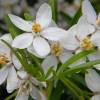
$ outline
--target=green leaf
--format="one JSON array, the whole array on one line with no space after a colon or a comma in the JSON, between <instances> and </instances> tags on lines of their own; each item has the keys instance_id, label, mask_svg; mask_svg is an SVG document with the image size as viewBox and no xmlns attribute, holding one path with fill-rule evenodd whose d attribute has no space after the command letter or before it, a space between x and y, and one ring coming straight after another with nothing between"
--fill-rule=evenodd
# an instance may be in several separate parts
<instances>
[{"instance_id":1,"label":"green leaf","mask_svg":"<svg viewBox=\"0 0 100 100\"><path fill-rule=\"evenodd\" d=\"M72 19L70 25L71 26L77 23L77 22L81 16L82 15L81 8L80 8Z\"/></svg>"},{"instance_id":2,"label":"green leaf","mask_svg":"<svg viewBox=\"0 0 100 100\"><path fill-rule=\"evenodd\" d=\"M49 0L49 3L51 7L52 11L52 17L55 22L57 22L57 14L58 16L57 9L57 0Z\"/></svg>"},{"instance_id":3,"label":"green leaf","mask_svg":"<svg viewBox=\"0 0 100 100\"><path fill-rule=\"evenodd\" d=\"M81 64L77 66L72 67L74 68L69 69L63 73L66 75L71 74L72 74L80 71L90 69L88 68L93 68L95 66L93 65L100 64L100 59L98 60L92 61L82 64Z\"/></svg>"},{"instance_id":4,"label":"green leaf","mask_svg":"<svg viewBox=\"0 0 100 100\"><path fill-rule=\"evenodd\" d=\"M79 53L74 55L68 60L63 64L61 65L57 72L57 76L61 75L62 71L68 68L68 66L82 58L88 55L89 54L94 53L92 52L96 52L96 50L92 50L88 51L83 51Z\"/></svg>"},{"instance_id":5,"label":"green leaf","mask_svg":"<svg viewBox=\"0 0 100 100\"><path fill-rule=\"evenodd\" d=\"M30 21L34 20L33 19L33 16L28 13L24 13L24 16L25 20Z\"/></svg>"},{"instance_id":6,"label":"green leaf","mask_svg":"<svg viewBox=\"0 0 100 100\"><path fill-rule=\"evenodd\" d=\"M19 29L13 24L7 14L4 18L5 21L9 30L9 32L10 32L13 39L18 35L22 33L23 32Z\"/></svg>"}]
</instances>

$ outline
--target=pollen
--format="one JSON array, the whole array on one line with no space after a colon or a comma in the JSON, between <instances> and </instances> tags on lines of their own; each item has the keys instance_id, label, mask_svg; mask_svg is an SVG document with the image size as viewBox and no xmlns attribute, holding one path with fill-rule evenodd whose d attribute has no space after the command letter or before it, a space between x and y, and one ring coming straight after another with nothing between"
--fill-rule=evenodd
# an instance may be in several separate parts
<instances>
[{"instance_id":1,"label":"pollen","mask_svg":"<svg viewBox=\"0 0 100 100\"><path fill-rule=\"evenodd\" d=\"M90 50L94 48L94 45L89 37L84 38L81 42L80 40L80 47L86 50Z\"/></svg>"},{"instance_id":2,"label":"pollen","mask_svg":"<svg viewBox=\"0 0 100 100\"><path fill-rule=\"evenodd\" d=\"M3 65L9 62L8 58L6 56L2 55L0 55L0 64Z\"/></svg>"},{"instance_id":3,"label":"pollen","mask_svg":"<svg viewBox=\"0 0 100 100\"><path fill-rule=\"evenodd\" d=\"M59 43L57 42L56 42L52 44L51 47L51 54L53 54L53 55L58 57L61 53L62 51L62 49Z\"/></svg>"},{"instance_id":4,"label":"pollen","mask_svg":"<svg viewBox=\"0 0 100 100\"><path fill-rule=\"evenodd\" d=\"M38 23L33 23L32 28L33 31L37 33L41 31L41 25Z\"/></svg>"},{"instance_id":5,"label":"pollen","mask_svg":"<svg viewBox=\"0 0 100 100\"><path fill-rule=\"evenodd\" d=\"M100 19L97 19L96 22L100 27Z\"/></svg>"}]
</instances>

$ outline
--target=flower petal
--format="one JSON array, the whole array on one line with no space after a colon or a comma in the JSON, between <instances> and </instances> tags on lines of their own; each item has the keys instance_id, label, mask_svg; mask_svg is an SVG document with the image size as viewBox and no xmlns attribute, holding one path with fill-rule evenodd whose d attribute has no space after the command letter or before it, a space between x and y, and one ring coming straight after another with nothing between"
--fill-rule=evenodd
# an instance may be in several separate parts
<instances>
[{"instance_id":1,"label":"flower petal","mask_svg":"<svg viewBox=\"0 0 100 100\"><path fill-rule=\"evenodd\" d=\"M48 56L47 56L42 63L42 67L44 70L45 75L48 71L50 67L54 67L55 71L57 67L57 63L58 64L57 58L52 55ZM52 63L51 64L51 62L52 62Z\"/></svg>"},{"instance_id":2,"label":"flower petal","mask_svg":"<svg viewBox=\"0 0 100 100\"><path fill-rule=\"evenodd\" d=\"M100 95L95 95L90 99L93 100L100 100Z\"/></svg>"},{"instance_id":3,"label":"flower petal","mask_svg":"<svg viewBox=\"0 0 100 100\"><path fill-rule=\"evenodd\" d=\"M77 24L77 36L80 40L87 36L88 35L94 32L95 32L95 27L94 26L87 23L82 23L84 24Z\"/></svg>"},{"instance_id":4,"label":"flower petal","mask_svg":"<svg viewBox=\"0 0 100 100\"><path fill-rule=\"evenodd\" d=\"M92 35L91 39L94 45L100 47L100 31L97 31L96 33Z\"/></svg>"},{"instance_id":5,"label":"flower petal","mask_svg":"<svg viewBox=\"0 0 100 100\"><path fill-rule=\"evenodd\" d=\"M67 36L66 36L62 39L60 41L62 47L69 50L74 50L78 48L79 47L79 43L76 38L75 35L76 37L77 31L77 25L75 25L71 27L68 31Z\"/></svg>"},{"instance_id":6,"label":"flower petal","mask_svg":"<svg viewBox=\"0 0 100 100\"><path fill-rule=\"evenodd\" d=\"M16 69L20 69L22 66L20 62L17 57L13 54L12 55L12 61Z\"/></svg>"},{"instance_id":7,"label":"flower petal","mask_svg":"<svg viewBox=\"0 0 100 100\"><path fill-rule=\"evenodd\" d=\"M27 50L29 52L39 58L44 58L44 56L42 56L38 55L34 49L33 45L32 45L28 47Z\"/></svg>"},{"instance_id":8,"label":"flower petal","mask_svg":"<svg viewBox=\"0 0 100 100\"><path fill-rule=\"evenodd\" d=\"M45 28L50 25L50 24L52 20L52 14L51 7L47 4L46 3L42 4L42 5L39 9L36 16L36 22L40 24L41 24L42 28ZM45 18L45 22L44 20Z\"/></svg>"},{"instance_id":9,"label":"flower petal","mask_svg":"<svg viewBox=\"0 0 100 100\"><path fill-rule=\"evenodd\" d=\"M63 52L59 57L60 61L63 63L67 61L67 60L73 56L72 52L66 51L68 52Z\"/></svg>"},{"instance_id":10,"label":"flower petal","mask_svg":"<svg viewBox=\"0 0 100 100\"><path fill-rule=\"evenodd\" d=\"M33 45L34 49L38 55L43 56L47 56L50 52L50 47L47 41L44 39L40 37L36 37L33 42Z\"/></svg>"},{"instance_id":11,"label":"flower petal","mask_svg":"<svg viewBox=\"0 0 100 100\"><path fill-rule=\"evenodd\" d=\"M26 71L21 70L17 72L17 75L22 79L26 79L28 75Z\"/></svg>"},{"instance_id":12,"label":"flower petal","mask_svg":"<svg viewBox=\"0 0 100 100\"><path fill-rule=\"evenodd\" d=\"M0 68L0 77L1 75L0 80L0 85L5 81L8 75L8 69L6 65L5 68L4 66L1 70Z\"/></svg>"},{"instance_id":13,"label":"flower petal","mask_svg":"<svg viewBox=\"0 0 100 100\"><path fill-rule=\"evenodd\" d=\"M89 1L90 0L84 0L82 5L82 9L83 15L85 15L87 18L88 22L92 23L90 24L95 24L96 20L96 13L94 9Z\"/></svg>"},{"instance_id":14,"label":"flower petal","mask_svg":"<svg viewBox=\"0 0 100 100\"><path fill-rule=\"evenodd\" d=\"M10 45L12 41L12 38L10 32L9 34L6 34L1 37L0 38L1 39L2 39L9 43Z\"/></svg>"},{"instance_id":15,"label":"flower petal","mask_svg":"<svg viewBox=\"0 0 100 100\"><path fill-rule=\"evenodd\" d=\"M0 53L1 55L5 55L8 59L10 62L11 58L11 54L10 56L11 51L10 51L9 47L6 47L8 46L1 41L0 42Z\"/></svg>"},{"instance_id":16,"label":"flower petal","mask_svg":"<svg viewBox=\"0 0 100 100\"><path fill-rule=\"evenodd\" d=\"M9 17L13 24L20 29L27 32L31 32L32 30L32 24L30 22L26 21L19 17L11 14L8 14Z\"/></svg>"},{"instance_id":17,"label":"flower petal","mask_svg":"<svg viewBox=\"0 0 100 100\"><path fill-rule=\"evenodd\" d=\"M45 96L36 88L34 86L33 89L30 94L33 99L38 100L46 100Z\"/></svg>"},{"instance_id":18,"label":"flower petal","mask_svg":"<svg viewBox=\"0 0 100 100\"><path fill-rule=\"evenodd\" d=\"M31 45L31 44L33 40L33 35L29 33L25 33L23 34L22 34L16 37L12 43L12 46L16 48L22 49L26 48Z\"/></svg>"},{"instance_id":19,"label":"flower petal","mask_svg":"<svg viewBox=\"0 0 100 100\"><path fill-rule=\"evenodd\" d=\"M11 66L10 65L9 70L7 81L7 85L6 89L7 87L7 92L10 93L14 91L16 88L17 90L18 83L18 79L15 68L13 67L15 66Z\"/></svg>"},{"instance_id":20,"label":"flower petal","mask_svg":"<svg viewBox=\"0 0 100 100\"><path fill-rule=\"evenodd\" d=\"M28 94L25 92L24 92L20 94L19 92L15 99L16 100L28 100L29 94Z\"/></svg>"},{"instance_id":21,"label":"flower petal","mask_svg":"<svg viewBox=\"0 0 100 100\"><path fill-rule=\"evenodd\" d=\"M52 40L57 41L63 38L67 35L67 31L64 30L60 28L56 27L52 27L45 29L41 34L42 36L49 40Z\"/></svg>"},{"instance_id":22,"label":"flower petal","mask_svg":"<svg viewBox=\"0 0 100 100\"><path fill-rule=\"evenodd\" d=\"M96 92L100 92L100 78L99 74L97 74L95 70L90 69L89 71L88 69L88 73L85 74L85 80L88 87L91 91Z\"/></svg>"},{"instance_id":23,"label":"flower petal","mask_svg":"<svg viewBox=\"0 0 100 100\"><path fill-rule=\"evenodd\" d=\"M100 51L97 51L97 52L90 54L87 56L90 61L99 60L100 58ZM96 69L100 70L100 64L96 64L98 65L94 65Z\"/></svg>"}]
</instances>

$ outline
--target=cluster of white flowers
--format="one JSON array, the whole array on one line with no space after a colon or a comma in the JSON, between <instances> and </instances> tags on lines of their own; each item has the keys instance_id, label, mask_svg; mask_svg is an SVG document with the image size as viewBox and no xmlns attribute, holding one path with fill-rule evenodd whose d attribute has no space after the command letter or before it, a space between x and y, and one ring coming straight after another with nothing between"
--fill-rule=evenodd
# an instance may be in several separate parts
<instances>
[{"instance_id":1,"label":"cluster of white flowers","mask_svg":"<svg viewBox=\"0 0 100 100\"><path fill-rule=\"evenodd\" d=\"M100 51L99 53L100 47L100 14L97 15L94 9L88 0L84 0L82 4L82 13L83 13L77 24L76 24L70 28L71 29L66 30L59 28L53 20L52 18L52 14L51 7L47 4L46 3L42 4L38 11L36 15L36 19L32 21L27 21L14 15L10 14L8 15L11 21L15 26L25 32L22 33L24 34L19 35L13 39L12 40L11 34L7 34L3 36L1 36L0 40L4 40L10 44L13 48L20 49L25 49L32 54L39 58L40 58L44 59L41 65L43 69L46 75L51 66L56 72L59 61L62 64L70 58L75 54L79 52L84 50L88 51L90 50L97 49L97 52L93 54L88 55L88 56L81 59L77 62L76 62L72 65L69 66L69 68L73 67L73 66L81 64L86 62L87 58L90 62L95 60L100 59ZM46 97L38 87L41 83L44 87L44 83L39 82L35 77L33 77L23 69L23 67L20 62L15 55L10 49L10 48L1 41L0 42L0 63L1 67L0 72L0 85L5 82L6 79L7 81L7 86L6 88L9 93L11 93L15 90L18 90L17 93L15 100L28 100L29 95L30 96L34 99L39 100L46 100ZM87 86L97 95L93 96L92 100L99 100L100 98L100 85L99 87L100 80L99 75L97 75L95 71L90 69L86 74L85 77L87 85ZM100 69L100 65L99 64L94 66L95 68Z\"/></svg>"}]
</instances>

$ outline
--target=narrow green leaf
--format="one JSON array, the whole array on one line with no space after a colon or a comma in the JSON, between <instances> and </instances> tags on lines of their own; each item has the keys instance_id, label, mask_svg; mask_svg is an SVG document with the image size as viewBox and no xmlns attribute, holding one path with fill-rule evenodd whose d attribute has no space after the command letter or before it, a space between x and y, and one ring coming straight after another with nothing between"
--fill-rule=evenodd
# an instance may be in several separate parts
<instances>
[{"instance_id":1,"label":"narrow green leaf","mask_svg":"<svg viewBox=\"0 0 100 100\"><path fill-rule=\"evenodd\" d=\"M8 16L7 14L4 18L4 19L6 23L10 33L11 33L12 37L13 38L14 38L18 35L22 33L23 32L19 29L11 22L9 17Z\"/></svg>"},{"instance_id":2,"label":"narrow green leaf","mask_svg":"<svg viewBox=\"0 0 100 100\"><path fill-rule=\"evenodd\" d=\"M96 50L93 50L89 51L83 51L77 54L76 54L73 56L63 64L61 65L57 72L57 76L61 75L59 74L62 73L63 70L67 68L68 68L68 66L82 58L88 55L89 54L94 53L92 52L96 52Z\"/></svg>"},{"instance_id":3,"label":"narrow green leaf","mask_svg":"<svg viewBox=\"0 0 100 100\"><path fill-rule=\"evenodd\" d=\"M66 75L71 74L84 70L82 69L86 70L90 68L93 68L95 66L93 65L100 64L100 60L94 60L96 61L91 61L83 64L77 65L79 66L74 66L73 68L69 69L63 73Z\"/></svg>"},{"instance_id":4,"label":"narrow green leaf","mask_svg":"<svg viewBox=\"0 0 100 100\"><path fill-rule=\"evenodd\" d=\"M33 19L33 16L28 13L24 13L24 16L25 20L30 21L34 20Z\"/></svg>"},{"instance_id":5,"label":"narrow green leaf","mask_svg":"<svg viewBox=\"0 0 100 100\"><path fill-rule=\"evenodd\" d=\"M57 0L49 0L49 3L51 7L52 11L52 17L55 22L57 22L57 14L58 16L57 11Z\"/></svg>"},{"instance_id":6,"label":"narrow green leaf","mask_svg":"<svg viewBox=\"0 0 100 100\"><path fill-rule=\"evenodd\" d=\"M70 25L71 26L77 23L77 22L81 16L82 15L81 8L80 8L72 19Z\"/></svg>"}]
</instances>

